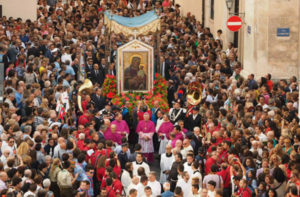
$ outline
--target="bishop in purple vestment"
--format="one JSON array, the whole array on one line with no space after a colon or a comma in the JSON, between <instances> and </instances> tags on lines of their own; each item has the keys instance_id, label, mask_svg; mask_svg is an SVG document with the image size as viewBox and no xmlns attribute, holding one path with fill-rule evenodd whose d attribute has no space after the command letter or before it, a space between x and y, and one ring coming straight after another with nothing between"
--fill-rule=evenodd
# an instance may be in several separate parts
<instances>
[{"instance_id":1,"label":"bishop in purple vestment","mask_svg":"<svg viewBox=\"0 0 300 197\"><path fill-rule=\"evenodd\" d=\"M129 128L127 122L123 120L122 119L122 114L120 113L119 112L116 116L114 121L112 121L111 125L116 125L116 130L115 137L118 139L116 139L119 145L121 144L121 139L124 137L128 136L129 132Z\"/></svg>"},{"instance_id":2,"label":"bishop in purple vestment","mask_svg":"<svg viewBox=\"0 0 300 197\"><path fill-rule=\"evenodd\" d=\"M154 149L153 144L153 140L152 138L155 131L155 124L150 120L150 116L149 113L144 113L144 120L139 121L136 131L138 133L139 139L139 144L141 144L142 148L142 154L143 152L146 158L147 158L148 162L153 162L154 158L153 155Z\"/></svg>"},{"instance_id":3,"label":"bishop in purple vestment","mask_svg":"<svg viewBox=\"0 0 300 197\"><path fill-rule=\"evenodd\" d=\"M165 153L166 146L168 143L169 135L173 130L174 127L172 123L170 122L169 117L166 113L163 117L163 121L164 121L159 128L158 133L160 144L159 150L159 154L161 154Z\"/></svg>"},{"instance_id":4,"label":"bishop in purple vestment","mask_svg":"<svg viewBox=\"0 0 300 197\"><path fill-rule=\"evenodd\" d=\"M105 140L110 140L114 142L116 142L117 141L115 135L114 137L114 133L113 132L115 131L112 132L111 128L109 126L104 133L104 136Z\"/></svg>"}]
</instances>

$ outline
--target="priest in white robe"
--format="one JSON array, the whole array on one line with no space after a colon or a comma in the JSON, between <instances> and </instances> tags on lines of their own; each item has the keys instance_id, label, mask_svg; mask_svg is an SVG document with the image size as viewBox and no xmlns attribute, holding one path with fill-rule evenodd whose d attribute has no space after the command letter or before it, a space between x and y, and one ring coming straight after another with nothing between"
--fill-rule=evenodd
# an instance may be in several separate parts
<instances>
[{"instance_id":1,"label":"priest in white robe","mask_svg":"<svg viewBox=\"0 0 300 197\"><path fill-rule=\"evenodd\" d=\"M181 187L184 195L184 197L190 197L189 194L190 196L190 192L192 189L191 180L189 176L188 172L184 171L186 172L183 172L183 178L178 180L176 187Z\"/></svg>"},{"instance_id":2,"label":"priest in white robe","mask_svg":"<svg viewBox=\"0 0 300 197\"><path fill-rule=\"evenodd\" d=\"M148 180L149 178L148 185L149 186L150 186L152 190L152 195L156 197L157 196L158 196L162 193L161 189L162 190L160 182L159 183L156 179L156 172L152 171L149 174Z\"/></svg>"},{"instance_id":3,"label":"priest in white robe","mask_svg":"<svg viewBox=\"0 0 300 197\"><path fill-rule=\"evenodd\" d=\"M161 156L160 166L161 170L160 177L160 183L162 183L162 184L167 181L168 176L169 172L171 169L172 165L175 160L174 156L172 152L172 147L169 143L166 147L166 153L163 153Z\"/></svg>"},{"instance_id":4,"label":"priest in white robe","mask_svg":"<svg viewBox=\"0 0 300 197\"><path fill-rule=\"evenodd\" d=\"M150 171L149 165L145 162L144 163L142 153L137 153L136 157L136 161L132 162L133 166L133 176L137 176L138 174L137 172L140 167L143 167L145 171L146 176L148 176Z\"/></svg>"}]
</instances>

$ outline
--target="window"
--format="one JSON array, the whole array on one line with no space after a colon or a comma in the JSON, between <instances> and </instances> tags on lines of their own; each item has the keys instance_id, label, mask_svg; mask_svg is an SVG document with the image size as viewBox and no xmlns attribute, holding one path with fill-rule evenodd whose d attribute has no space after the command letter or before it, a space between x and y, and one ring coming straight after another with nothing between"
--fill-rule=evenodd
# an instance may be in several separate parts
<instances>
[{"instance_id":1,"label":"window","mask_svg":"<svg viewBox=\"0 0 300 197\"><path fill-rule=\"evenodd\" d=\"M210 18L213 19L214 19L214 0L210 0Z\"/></svg>"}]
</instances>

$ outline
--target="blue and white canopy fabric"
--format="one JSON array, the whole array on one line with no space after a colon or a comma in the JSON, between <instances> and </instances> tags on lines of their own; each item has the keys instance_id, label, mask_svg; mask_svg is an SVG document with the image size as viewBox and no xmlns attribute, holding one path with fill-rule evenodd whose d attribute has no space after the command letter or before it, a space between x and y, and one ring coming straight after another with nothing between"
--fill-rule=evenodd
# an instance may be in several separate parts
<instances>
[{"instance_id":1,"label":"blue and white canopy fabric","mask_svg":"<svg viewBox=\"0 0 300 197\"><path fill-rule=\"evenodd\" d=\"M126 36L134 35L138 36L139 35L145 35L149 33L150 32L155 32L160 29L160 19L158 15L156 14L154 10L146 13L140 16L129 18L131 17L126 17L120 16L113 14L112 15L110 11L106 11L104 15L104 22L107 28L116 33L117 34L121 33Z\"/></svg>"}]
</instances>

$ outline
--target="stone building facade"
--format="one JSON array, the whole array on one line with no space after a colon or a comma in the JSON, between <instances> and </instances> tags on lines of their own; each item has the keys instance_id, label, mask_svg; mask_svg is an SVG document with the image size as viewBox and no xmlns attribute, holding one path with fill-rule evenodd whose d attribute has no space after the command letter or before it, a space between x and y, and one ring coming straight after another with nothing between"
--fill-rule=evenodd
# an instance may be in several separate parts
<instances>
[{"instance_id":1,"label":"stone building facade","mask_svg":"<svg viewBox=\"0 0 300 197\"><path fill-rule=\"evenodd\" d=\"M37 0L0 0L0 5L2 5L2 16L17 18L21 18L24 20L25 20L29 19L33 21L37 19Z\"/></svg>"},{"instance_id":2,"label":"stone building facade","mask_svg":"<svg viewBox=\"0 0 300 197\"><path fill-rule=\"evenodd\" d=\"M272 74L274 79L278 79L287 78L293 75L299 78L300 66L300 0L233 0L233 5L230 11L227 9L226 0L197 0L198 4L192 0L175 0L175 3L181 4L181 9L184 14L191 12L197 19L203 23L205 27L210 27L212 33L216 34L218 29L222 29L223 33L222 38L226 48L229 42L233 42L238 49L239 55L239 59L243 65L243 74L246 76L251 73L255 74L258 78L268 73ZM239 14L243 21L243 27L236 33L230 32L226 26L226 22L229 17L235 14Z\"/></svg>"}]
</instances>

